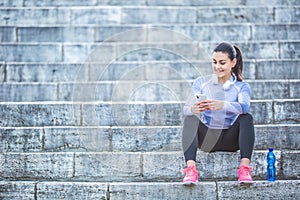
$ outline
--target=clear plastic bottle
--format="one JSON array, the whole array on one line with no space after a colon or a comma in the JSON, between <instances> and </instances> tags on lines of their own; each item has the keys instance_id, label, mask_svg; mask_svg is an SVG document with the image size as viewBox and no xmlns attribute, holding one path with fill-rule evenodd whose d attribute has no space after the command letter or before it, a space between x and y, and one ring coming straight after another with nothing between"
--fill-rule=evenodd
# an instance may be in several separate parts
<instances>
[{"instance_id":1,"label":"clear plastic bottle","mask_svg":"<svg viewBox=\"0 0 300 200\"><path fill-rule=\"evenodd\" d=\"M273 151L273 148L269 148L269 151L267 155L267 172L266 177L268 181L275 181L276 179L276 169L275 165L276 159L275 155Z\"/></svg>"}]
</instances>

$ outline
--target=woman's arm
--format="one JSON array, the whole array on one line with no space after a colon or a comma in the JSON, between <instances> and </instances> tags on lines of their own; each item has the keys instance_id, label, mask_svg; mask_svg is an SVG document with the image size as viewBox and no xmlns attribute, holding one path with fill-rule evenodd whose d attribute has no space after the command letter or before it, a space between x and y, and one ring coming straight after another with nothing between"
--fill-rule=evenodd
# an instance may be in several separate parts
<instances>
[{"instance_id":1,"label":"woman's arm","mask_svg":"<svg viewBox=\"0 0 300 200\"><path fill-rule=\"evenodd\" d=\"M216 100L208 100L204 103L206 103L209 110L217 110L224 109L228 112L234 113L237 114L245 114L249 112L250 104L250 86L247 84L245 84L241 89L238 94L238 100L237 102L233 102Z\"/></svg>"}]
</instances>

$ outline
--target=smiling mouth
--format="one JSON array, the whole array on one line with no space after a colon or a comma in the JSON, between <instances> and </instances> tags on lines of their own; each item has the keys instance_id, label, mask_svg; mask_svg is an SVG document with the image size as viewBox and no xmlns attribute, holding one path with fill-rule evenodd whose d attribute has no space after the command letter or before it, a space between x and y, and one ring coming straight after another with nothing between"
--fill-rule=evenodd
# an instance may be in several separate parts
<instances>
[{"instance_id":1,"label":"smiling mouth","mask_svg":"<svg viewBox=\"0 0 300 200\"><path fill-rule=\"evenodd\" d=\"M224 72L224 70L214 70L217 72Z\"/></svg>"}]
</instances>

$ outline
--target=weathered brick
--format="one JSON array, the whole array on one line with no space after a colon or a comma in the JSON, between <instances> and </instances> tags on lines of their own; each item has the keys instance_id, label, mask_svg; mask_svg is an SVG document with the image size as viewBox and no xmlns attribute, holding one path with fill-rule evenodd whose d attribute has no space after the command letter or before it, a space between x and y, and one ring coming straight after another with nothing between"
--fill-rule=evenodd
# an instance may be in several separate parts
<instances>
[{"instance_id":1,"label":"weathered brick","mask_svg":"<svg viewBox=\"0 0 300 200\"><path fill-rule=\"evenodd\" d=\"M300 101L295 100L291 99L293 100L279 100L274 102L274 121L277 123L299 123L300 119L300 110L299 112L300 106Z\"/></svg>"},{"instance_id":2,"label":"weathered brick","mask_svg":"<svg viewBox=\"0 0 300 200\"><path fill-rule=\"evenodd\" d=\"M89 104L83 104L82 107L82 124L85 126L93 126L98 125L105 126L109 126L113 125L112 119L113 117L111 110L111 105L109 104L97 104L93 105Z\"/></svg>"},{"instance_id":3,"label":"weathered brick","mask_svg":"<svg viewBox=\"0 0 300 200\"><path fill-rule=\"evenodd\" d=\"M126 7L122 9L122 24L145 24L149 23L154 24L163 24L184 23L196 23L196 18L197 16L196 9L192 8L161 8L159 7L155 8L151 7L143 8L128 8Z\"/></svg>"},{"instance_id":4,"label":"weathered brick","mask_svg":"<svg viewBox=\"0 0 300 200\"><path fill-rule=\"evenodd\" d=\"M63 27L19 27L18 29L17 27L18 33L18 41L21 42L94 42L94 29L90 27L67 27L69 28Z\"/></svg>"},{"instance_id":5,"label":"weathered brick","mask_svg":"<svg viewBox=\"0 0 300 200\"><path fill-rule=\"evenodd\" d=\"M260 81L256 80L254 81L248 81L251 87L251 95L252 99L276 99L289 98L289 82L284 80L278 81L270 81L266 80Z\"/></svg>"},{"instance_id":6,"label":"weathered brick","mask_svg":"<svg viewBox=\"0 0 300 200\"><path fill-rule=\"evenodd\" d=\"M283 167L283 174L284 178L289 179L299 179L300 177L300 166L299 162L300 154L299 150L297 151L285 151L282 153L283 159L283 164L282 169ZM300 198L300 193L299 196Z\"/></svg>"},{"instance_id":7,"label":"weathered brick","mask_svg":"<svg viewBox=\"0 0 300 200\"><path fill-rule=\"evenodd\" d=\"M57 62L62 61L62 52L61 45L59 44L47 44L43 45L39 44L2 44L0 47L0 60L4 60L7 62Z\"/></svg>"},{"instance_id":8,"label":"weathered brick","mask_svg":"<svg viewBox=\"0 0 300 200\"><path fill-rule=\"evenodd\" d=\"M274 9L275 11L275 22L278 23L299 23L299 21L300 13L299 15L300 8L296 6L294 7L279 7Z\"/></svg>"},{"instance_id":9,"label":"weathered brick","mask_svg":"<svg viewBox=\"0 0 300 200\"><path fill-rule=\"evenodd\" d=\"M16 31L14 27L0 27L0 42L15 42L16 40Z\"/></svg>"},{"instance_id":10,"label":"weathered brick","mask_svg":"<svg viewBox=\"0 0 300 200\"><path fill-rule=\"evenodd\" d=\"M98 83L100 84L94 83L67 83L65 84L63 83L59 85L59 100L62 101L111 101L113 97L112 96L113 84L111 83Z\"/></svg>"},{"instance_id":11,"label":"weathered brick","mask_svg":"<svg viewBox=\"0 0 300 200\"><path fill-rule=\"evenodd\" d=\"M0 7L21 7L23 4L23 0L17 0L13 1L7 0L1 0L0 5Z\"/></svg>"},{"instance_id":12,"label":"weathered brick","mask_svg":"<svg viewBox=\"0 0 300 200\"><path fill-rule=\"evenodd\" d=\"M6 78L7 74L6 76L7 72L6 74L7 67L6 63L3 61L1 62L0 63L0 82L2 82L6 81Z\"/></svg>"},{"instance_id":13,"label":"weathered brick","mask_svg":"<svg viewBox=\"0 0 300 200\"><path fill-rule=\"evenodd\" d=\"M104 26L94 28L95 34L95 41L98 42L106 42L104 43L113 42L121 42L119 41L126 42L133 42L142 41L147 38L146 37L147 32L146 32L148 28L143 28L143 26L131 25L127 25L126 24L122 25Z\"/></svg>"},{"instance_id":14,"label":"weathered brick","mask_svg":"<svg viewBox=\"0 0 300 200\"><path fill-rule=\"evenodd\" d=\"M0 9L0 17L5 20L1 20L0 24L5 25L16 25L23 24L21 25L42 24L52 25L55 24L70 24L71 14L71 10L66 9L50 8L43 9L27 8L26 9L20 8L4 8Z\"/></svg>"},{"instance_id":15,"label":"weathered brick","mask_svg":"<svg viewBox=\"0 0 300 200\"><path fill-rule=\"evenodd\" d=\"M33 152L40 151L42 150L43 142L43 130L40 128L1 128L0 131L0 136L1 140L0 145L0 152Z\"/></svg>"},{"instance_id":16,"label":"weathered brick","mask_svg":"<svg viewBox=\"0 0 300 200\"><path fill-rule=\"evenodd\" d=\"M66 0L50 0L38 1L30 0L26 0L23 2L23 6L26 7L50 7L54 6L56 7L60 7L71 6L69 7L76 6L95 6L97 1L98 0L91 0L84 2L83 2L79 0L74 0L70 1Z\"/></svg>"},{"instance_id":17,"label":"weathered brick","mask_svg":"<svg viewBox=\"0 0 300 200\"><path fill-rule=\"evenodd\" d=\"M68 104L44 103L34 103L30 104L26 103L18 103L8 104L2 103L4 104L0 104L1 115L0 119L6 119L0 121L1 126L5 127L10 126L20 127L39 126L44 126L75 125L80 123L80 109L79 105L73 105L72 103Z\"/></svg>"},{"instance_id":18,"label":"weathered brick","mask_svg":"<svg viewBox=\"0 0 300 200\"><path fill-rule=\"evenodd\" d=\"M175 0L177 1L171 0L160 1L158 0L147 0L147 5L152 6L169 6L167 7L172 6L190 6L191 4L191 0Z\"/></svg>"},{"instance_id":19,"label":"weathered brick","mask_svg":"<svg viewBox=\"0 0 300 200\"><path fill-rule=\"evenodd\" d=\"M110 198L115 200L132 199L142 200L163 199L202 199L213 200L217 199L216 192L215 194L216 188L216 184L212 182L202 182L198 184L194 187L183 187L181 183L147 183L141 182L143 183L114 183L110 184L109 192L110 194Z\"/></svg>"},{"instance_id":20,"label":"weathered brick","mask_svg":"<svg viewBox=\"0 0 300 200\"><path fill-rule=\"evenodd\" d=\"M298 65L299 65L297 60L269 60L267 61L256 61L255 63L256 67L255 72L256 70L256 79L299 79L300 75L300 69ZM273 72L271 73L268 72Z\"/></svg>"},{"instance_id":21,"label":"weathered brick","mask_svg":"<svg viewBox=\"0 0 300 200\"><path fill-rule=\"evenodd\" d=\"M264 150L268 149L270 147L274 148L276 150L288 149L295 150L298 148L300 140L300 126L296 124L278 125L280 124L274 124L270 125L256 125L255 128L255 149L259 149Z\"/></svg>"},{"instance_id":22,"label":"weathered brick","mask_svg":"<svg viewBox=\"0 0 300 200\"><path fill-rule=\"evenodd\" d=\"M20 102L25 101L23 102L40 101L57 101L58 97L57 84L53 83L54 84L43 84L37 83L39 84L31 83L4 83L0 84L0 93L3 94L0 98L0 101L5 102Z\"/></svg>"},{"instance_id":23,"label":"weathered brick","mask_svg":"<svg viewBox=\"0 0 300 200\"><path fill-rule=\"evenodd\" d=\"M294 42L281 42L280 45L280 58L285 59L299 59L300 57L300 42L296 41Z\"/></svg>"},{"instance_id":24,"label":"weathered brick","mask_svg":"<svg viewBox=\"0 0 300 200\"><path fill-rule=\"evenodd\" d=\"M243 57L249 59L275 59L279 58L279 51L278 44L275 42L262 42L238 43L237 41L237 44L240 48L243 54Z\"/></svg>"},{"instance_id":25,"label":"weathered brick","mask_svg":"<svg viewBox=\"0 0 300 200\"><path fill-rule=\"evenodd\" d=\"M236 200L241 199L254 199L252 200L261 199L298 199L300 196L299 190L295 189L300 186L299 180L286 180L282 181L269 182L263 181L257 181L250 185L242 185L237 182L217 182L218 199L232 199Z\"/></svg>"},{"instance_id":26,"label":"weathered brick","mask_svg":"<svg viewBox=\"0 0 300 200\"><path fill-rule=\"evenodd\" d=\"M198 9L198 23L229 23L233 24L248 23L274 23L274 18L273 20L274 12L274 11L272 7L240 7L218 8L207 8L203 7ZM260 13L264 13L263 15Z\"/></svg>"},{"instance_id":27,"label":"weathered brick","mask_svg":"<svg viewBox=\"0 0 300 200\"><path fill-rule=\"evenodd\" d=\"M121 9L118 7L108 7L106 8L85 8L73 9L72 12L72 24L91 24L106 25L110 24L114 25L122 23L121 22Z\"/></svg>"},{"instance_id":28,"label":"weathered brick","mask_svg":"<svg viewBox=\"0 0 300 200\"><path fill-rule=\"evenodd\" d=\"M299 99L300 97L300 81L296 80L291 80L289 81L290 87L289 89L290 93L290 98Z\"/></svg>"},{"instance_id":29,"label":"weathered brick","mask_svg":"<svg viewBox=\"0 0 300 200\"><path fill-rule=\"evenodd\" d=\"M143 153L143 177L147 179L154 179L157 181L167 180L171 181L177 180L181 177L179 171L184 168L183 163L184 163L183 152L179 151L180 152L147 152Z\"/></svg>"},{"instance_id":30,"label":"weathered brick","mask_svg":"<svg viewBox=\"0 0 300 200\"><path fill-rule=\"evenodd\" d=\"M284 39L287 40L297 40L299 39L299 35L298 34L300 31L300 25L298 24L289 24L291 25L287 25L287 38Z\"/></svg>"},{"instance_id":31,"label":"weathered brick","mask_svg":"<svg viewBox=\"0 0 300 200\"><path fill-rule=\"evenodd\" d=\"M287 39L287 29L286 25L273 25L268 24L264 25L254 25L253 28L253 39L258 40L282 40ZM264 34L267 33L269 34Z\"/></svg>"},{"instance_id":32,"label":"weathered brick","mask_svg":"<svg viewBox=\"0 0 300 200\"><path fill-rule=\"evenodd\" d=\"M158 104L131 103L110 103L104 104L103 103L99 104L89 105L90 104L83 105L83 124L88 125L101 125L107 126L116 125L120 126L137 125L141 126L148 125L177 125L181 123L181 105L179 104L168 103Z\"/></svg>"},{"instance_id":33,"label":"weathered brick","mask_svg":"<svg viewBox=\"0 0 300 200\"><path fill-rule=\"evenodd\" d=\"M282 5L292 5L294 6L299 5L299 1L297 0L287 0L289 1L283 0L262 0L264 1L258 0L248 0L244 1L245 6L246 5L255 6L267 5L265 6L277 6L275 7Z\"/></svg>"},{"instance_id":34,"label":"weathered brick","mask_svg":"<svg viewBox=\"0 0 300 200\"><path fill-rule=\"evenodd\" d=\"M116 57L115 57L117 61L154 61L152 60L158 61L165 60L172 61L176 60L177 61L181 61L186 60L190 61L200 59L200 56L203 56L202 51L200 55L198 49L200 48L196 42L188 43L184 43L162 44L146 44L148 43L140 44L127 44L121 43L116 51Z\"/></svg>"},{"instance_id":35,"label":"weathered brick","mask_svg":"<svg viewBox=\"0 0 300 200\"><path fill-rule=\"evenodd\" d=\"M133 82L135 81L128 82L119 81L114 83L87 83L59 84L59 100L62 101L115 101L113 102L122 101L185 101L190 93L191 81L176 81L172 82L164 81L156 82L158 81L143 81Z\"/></svg>"},{"instance_id":36,"label":"weathered brick","mask_svg":"<svg viewBox=\"0 0 300 200\"><path fill-rule=\"evenodd\" d=\"M17 199L28 200L34 200L35 190L35 184L34 182L30 182L8 181L0 181L0 199L5 200Z\"/></svg>"},{"instance_id":37,"label":"weathered brick","mask_svg":"<svg viewBox=\"0 0 300 200\"><path fill-rule=\"evenodd\" d=\"M76 45L70 44L64 44L63 47L63 60L64 62L75 63L84 63L88 57L88 56L90 52L90 48L88 45L80 44Z\"/></svg>"},{"instance_id":38,"label":"weathered brick","mask_svg":"<svg viewBox=\"0 0 300 200\"><path fill-rule=\"evenodd\" d=\"M191 5L194 6L205 6L203 7L210 6L215 6L217 2L218 6L222 6L223 4L223 6L232 5L232 6L236 5L240 5L245 1L239 0L235 0L219 1L215 2L203 0L189 0L191 1Z\"/></svg>"},{"instance_id":39,"label":"weathered brick","mask_svg":"<svg viewBox=\"0 0 300 200\"><path fill-rule=\"evenodd\" d=\"M64 64L60 63L52 64L51 63L47 64L43 63L39 64L29 63L20 64L16 63L8 63L6 66L6 78L7 82L60 82L83 81L88 81L88 70L79 64L67 64L69 63Z\"/></svg>"},{"instance_id":40,"label":"weathered brick","mask_svg":"<svg viewBox=\"0 0 300 200\"><path fill-rule=\"evenodd\" d=\"M0 154L0 173L3 178L16 179L64 179L71 178L73 175L74 157L74 153L8 153L4 154Z\"/></svg>"},{"instance_id":41,"label":"weathered brick","mask_svg":"<svg viewBox=\"0 0 300 200\"><path fill-rule=\"evenodd\" d=\"M21 28L17 28L18 37L18 41L21 42L63 42L62 33L62 28L58 27L19 27Z\"/></svg>"},{"instance_id":42,"label":"weathered brick","mask_svg":"<svg viewBox=\"0 0 300 200\"><path fill-rule=\"evenodd\" d=\"M47 151L80 151L84 150L93 151L108 151L111 149L110 134L110 130L108 126L107 128L79 127L75 128L71 127L64 127L50 128L44 128L45 133L44 144L44 149Z\"/></svg>"},{"instance_id":43,"label":"weathered brick","mask_svg":"<svg viewBox=\"0 0 300 200\"><path fill-rule=\"evenodd\" d=\"M246 41L250 40L251 36L251 29L249 25L241 25L243 24L237 25L231 24L230 26L228 25L217 25L213 24L215 25L192 25L189 29L189 26L181 27L181 29L189 31L190 30L189 36L194 39L198 41Z\"/></svg>"},{"instance_id":44,"label":"weathered brick","mask_svg":"<svg viewBox=\"0 0 300 200\"><path fill-rule=\"evenodd\" d=\"M258 40L297 40L299 37L298 32L299 34L300 27L298 24L286 25L277 25L279 24L272 25L269 24L265 25L253 25L253 39Z\"/></svg>"},{"instance_id":45,"label":"weathered brick","mask_svg":"<svg viewBox=\"0 0 300 200\"><path fill-rule=\"evenodd\" d=\"M90 76L90 80L93 81L139 81L166 80L184 80L188 81L193 80L202 75L207 75L212 73L211 63L209 62L180 61L156 61L150 62L120 62L110 63L109 65L93 64L89 64ZM157 76L158 73L161 76Z\"/></svg>"},{"instance_id":46,"label":"weathered brick","mask_svg":"<svg viewBox=\"0 0 300 200\"><path fill-rule=\"evenodd\" d=\"M266 124L273 123L274 119L273 118L272 105L272 101L265 101L253 100L251 103L250 110L251 115L252 113L253 119L255 124Z\"/></svg>"},{"instance_id":47,"label":"weathered brick","mask_svg":"<svg viewBox=\"0 0 300 200\"><path fill-rule=\"evenodd\" d=\"M36 195L38 199L57 199L55 200L61 199L59 200L68 199L98 199L105 200L106 198L106 194L108 186L106 183L84 182L41 182L37 184L37 193Z\"/></svg>"},{"instance_id":48,"label":"weathered brick","mask_svg":"<svg viewBox=\"0 0 300 200\"><path fill-rule=\"evenodd\" d=\"M177 151L181 149L181 128L173 127L156 127L158 128L146 127L135 128L125 127L112 127L112 145L113 151L135 151L133 152L140 151L172 151L177 150Z\"/></svg>"},{"instance_id":49,"label":"weathered brick","mask_svg":"<svg viewBox=\"0 0 300 200\"><path fill-rule=\"evenodd\" d=\"M270 41L266 42L265 41L257 42L254 41L250 42L242 42L238 41L233 43L240 47L240 49L243 55L243 58L248 60L255 59L278 59L280 50L277 42ZM212 52L215 46L216 46L220 43L218 42L202 42L201 44L205 50L206 48L208 52Z\"/></svg>"},{"instance_id":50,"label":"weathered brick","mask_svg":"<svg viewBox=\"0 0 300 200\"><path fill-rule=\"evenodd\" d=\"M114 152L108 153L105 152L101 153L75 153L75 177L79 179L90 180L97 178L97 180L107 181L111 181L132 180L140 179L141 173L140 165L141 159L141 153L120 153Z\"/></svg>"},{"instance_id":51,"label":"weathered brick","mask_svg":"<svg viewBox=\"0 0 300 200\"><path fill-rule=\"evenodd\" d=\"M248 79L253 80L251 79L256 79L256 67L255 63L256 64L254 60L244 60L243 73L243 75L244 79Z\"/></svg>"}]
</instances>

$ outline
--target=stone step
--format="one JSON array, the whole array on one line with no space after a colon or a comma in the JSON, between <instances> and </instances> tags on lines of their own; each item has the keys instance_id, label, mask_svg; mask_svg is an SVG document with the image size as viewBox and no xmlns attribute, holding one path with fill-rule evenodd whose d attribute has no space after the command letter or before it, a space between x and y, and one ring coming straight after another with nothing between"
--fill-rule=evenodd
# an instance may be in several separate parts
<instances>
[{"instance_id":1,"label":"stone step","mask_svg":"<svg viewBox=\"0 0 300 200\"><path fill-rule=\"evenodd\" d=\"M176 152L73 152L25 153L0 153L0 169L1 179L16 180L42 180L89 181L153 181L157 182L172 181L179 181L183 178L179 171L185 167L183 155L182 151ZM199 180L237 180L237 169L239 165L239 152L226 152L206 153L198 151L197 156L197 167L199 170ZM276 164L277 179L300 179L299 150L289 151L291 150L284 150L280 151L276 150L275 153L277 161ZM265 180L266 168L266 155L268 151L254 151L251 164L254 168L252 175L255 180Z\"/></svg>"},{"instance_id":2,"label":"stone step","mask_svg":"<svg viewBox=\"0 0 300 200\"><path fill-rule=\"evenodd\" d=\"M93 102L89 103L71 102L24 102L18 103L14 102L4 103L0 103L0 119L1 117L0 125L3 127L21 127L44 126L117 126L176 126L182 124L182 108L185 103L177 102L132 102L134 101L120 102L115 101L111 102ZM299 123L300 117L299 112L300 99L286 99L284 100L252 100L250 112L253 116L255 124L283 124L288 123L295 124Z\"/></svg>"},{"instance_id":3,"label":"stone step","mask_svg":"<svg viewBox=\"0 0 300 200\"><path fill-rule=\"evenodd\" d=\"M191 92L191 86L194 80L185 80L179 76L180 80L151 80L151 76L149 79L134 81L136 80L124 81L106 81L90 83L0 83L0 94L1 92L0 101L3 102L24 102L47 101L119 101L123 100L138 101L146 101L150 102L157 101L185 101ZM251 85L251 98L254 100L279 99L300 99L300 80L245 80Z\"/></svg>"},{"instance_id":4,"label":"stone step","mask_svg":"<svg viewBox=\"0 0 300 200\"><path fill-rule=\"evenodd\" d=\"M176 43L156 42L151 42L143 41L141 42L135 42L126 43L122 42L110 43L101 43L97 45L92 43L80 43L76 44L72 43L2 43L0 47L0 60L7 62L51 62L80 63L89 64L93 62L103 62L107 65L114 61L184 61L205 60L210 61L210 55L213 49L218 43L216 42L180 42ZM300 42L297 40L293 41L262 41L236 42L243 52L244 58L251 59L299 59L300 54L299 49ZM254 54L251 52L257 52Z\"/></svg>"},{"instance_id":5,"label":"stone step","mask_svg":"<svg viewBox=\"0 0 300 200\"><path fill-rule=\"evenodd\" d=\"M31 63L23 62L19 63L3 62L0 68L2 76L0 80L4 82L53 82L57 83L64 82L83 82L106 81L135 80L193 80L200 76L208 75L212 73L211 62L191 61L146 61L134 62L127 61L123 62L114 62L107 65L104 63L85 65L73 63ZM244 60L244 78L248 80L291 79L299 79L300 75L299 59L276 60L270 59L272 60ZM156 76L159 72L160 76Z\"/></svg>"},{"instance_id":6,"label":"stone step","mask_svg":"<svg viewBox=\"0 0 300 200\"><path fill-rule=\"evenodd\" d=\"M193 187L184 187L181 182L141 182L137 183L121 182L120 183L114 182L66 182L44 181L40 182L28 181L0 181L0 186L3 190L0 194L1 199L5 200L18 199L24 199L24 200L37 198L38 199L65 199L67 198L71 200L84 199L122 200L127 199L138 199L145 200L162 199L166 200L185 199L205 199L209 200L226 199L251 199L255 200L260 199L285 199L290 200L299 199L300 195L299 188L300 184L300 180L279 180L274 182L260 181L255 181L250 185L246 185L240 184L236 181L202 181Z\"/></svg>"},{"instance_id":7,"label":"stone step","mask_svg":"<svg viewBox=\"0 0 300 200\"><path fill-rule=\"evenodd\" d=\"M63 0L41 1L42 2L31 0L16 0L12 1L6 0L1 0L0 7L79 7L110 6L169 6L167 7L174 6L204 6L204 7L208 6L213 7L224 6L228 7L229 6L283 6L289 6L294 5L292 6L300 5L299 1L295 0L278 0L274 1L266 0L248 0L244 1L238 0L234 0L220 1L220 0L213 2L202 0L172 0L174 1L168 0L163 1L155 0L138 0L140 1L130 0L123 1L115 0L106 1L100 0L94 0L84 1L77 0L71 1Z\"/></svg>"},{"instance_id":8,"label":"stone step","mask_svg":"<svg viewBox=\"0 0 300 200\"><path fill-rule=\"evenodd\" d=\"M54 42L59 43L63 42L72 43L89 42L93 43L98 42L110 42L108 39L117 34L126 34L126 31L137 29L144 30L144 35L153 40L155 35L150 31L146 29L144 25L116 25L112 26L102 25L103 26L91 25L82 26L78 25L73 26L65 25L58 25L40 26L37 24L24 26L20 25L0 26L0 30L4 33L0 37L0 42L14 42L23 43L34 42L45 43ZM211 24L190 24L184 25L180 24L176 25L166 25L156 26L157 29L167 29L175 32L177 37L180 35L188 37L193 40L202 41L220 41L224 40L237 42L242 41L291 40L299 40L299 32L300 26L298 23L288 24L248 24L250 23L236 25L232 24L222 24L215 23ZM126 35L126 40L131 41L138 40L136 39L142 35L136 34L133 36ZM164 37L164 41L175 41L176 38L172 37ZM223 35L219 35L221 31ZM161 39L162 38L156 38L156 40Z\"/></svg>"},{"instance_id":9,"label":"stone step","mask_svg":"<svg viewBox=\"0 0 300 200\"><path fill-rule=\"evenodd\" d=\"M4 153L13 152L60 152L86 152L84 151L95 152L111 151L116 152L148 152L157 151L161 152L172 151L182 151L182 126L139 127L109 126L93 127L74 127L70 126L68 127L6 127L0 128L0 152ZM255 125L255 142L254 149L259 150L265 150L271 147L278 150L300 150L299 146L300 140L300 124L275 124L273 125Z\"/></svg>"},{"instance_id":10,"label":"stone step","mask_svg":"<svg viewBox=\"0 0 300 200\"><path fill-rule=\"evenodd\" d=\"M0 25L30 25L34 24L53 25L61 24L68 25L96 24L105 25L136 24L180 24L225 23L239 24L242 23L263 23L267 24L278 23L299 23L298 14L300 7L298 6L276 6L264 5L262 6L250 6L210 7L182 6L172 7L150 6L109 6L87 7L25 7L27 8L21 7L1 7L0 12L0 17L5 20L0 21Z\"/></svg>"}]
</instances>

